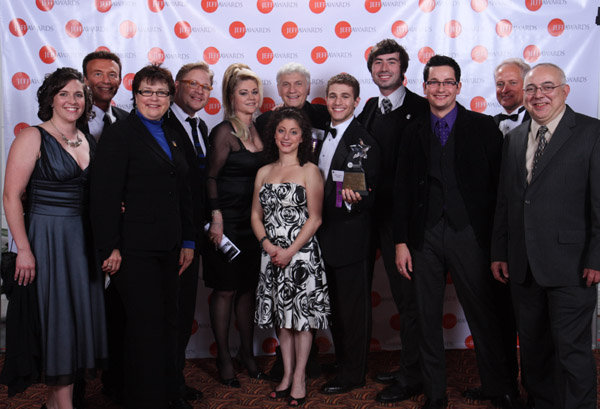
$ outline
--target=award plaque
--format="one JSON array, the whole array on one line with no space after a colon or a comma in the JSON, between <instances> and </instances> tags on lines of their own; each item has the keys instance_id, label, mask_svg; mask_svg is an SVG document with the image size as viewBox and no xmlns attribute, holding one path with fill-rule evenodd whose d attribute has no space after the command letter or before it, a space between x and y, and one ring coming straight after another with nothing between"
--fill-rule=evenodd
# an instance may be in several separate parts
<instances>
[{"instance_id":1,"label":"award plaque","mask_svg":"<svg viewBox=\"0 0 600 409\"><path fill-rule=\"evenodd\" d=\"M365 144L360 139L360 144L355 144L350 146L350 153L347 158L343 182L343 189L350 189L362 196L367 196L368 192L365 174L362 161L367 158L367 152L370 148L370 146Z\"/></svg>"}]
</instances>

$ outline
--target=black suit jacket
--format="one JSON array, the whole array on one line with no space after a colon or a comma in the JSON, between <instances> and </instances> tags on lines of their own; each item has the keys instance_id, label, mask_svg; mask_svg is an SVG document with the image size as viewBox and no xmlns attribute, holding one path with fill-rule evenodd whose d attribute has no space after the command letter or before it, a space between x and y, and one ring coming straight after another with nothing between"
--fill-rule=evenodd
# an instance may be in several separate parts
<instances>
[{"instance_id":1,"label":"black suit jacket","mask_svg":"<svg viewBox=\"0 0 600 409\"><path fill-rule=\"evenodd\" d=\"M148 251L167 251L181 246L182 240L195 240L195 231L192 221L191 196L188 184L188 166L176 132L165 123L163 129L172 153L171 160L138 117L134 109L126 119L118 122L105 129L99 142L91 172L91 216L95 247L99 252L100 260L104 260L113 249L132 249ZM125 213L121 212L121 202L125 203Z\"/></svg>"},{"instance_id":2,"label":"black suit jacket","mask_svg":"<svg viewBox=\"0 0 600 409\"><path fill-rule=\"evenodd\" d=\"M192 142L185 128L181 123L173 112L169 109L169 114L164 118L167 125L177 132L189 169L189 183L192 195L193 211L193 220L197 235L198 245L204 236L203 229L205 218L206 201L205 176L205 168L199 167L199 160ZM206 123L199 118L198 126L200 131L200 136L203 140L207 151L209 146L208 139L208 129Z\"/></svg>"},{"instance_id":3,"label":"black suit jacket","mask_svg":"<svg viewBox=\"0 0 600 409\"><path fill-rule=\"evenodd\" d=\"M301 109L308 117L313 128L322 129L326 129L330 118L329 114L325 105L316 104L312 104L306 101ZM255 124L256 128L260 135L264 137L268 123L273 111L267 111L257 117Z\"/></svg>"},{"instance_id":4,"label":"black suit jacket","mask_svg":"<svg viewBox=\"0 0 600 409\"><path fill-rule=\"evenodd\" d=\"M379 144L381 151L382 163L380 175L380 180L378 184L377 201L375 205L375 214L378 219L390 219L392 211L394 179L401 137L404 129L413 120L427 112L429 107L426 99L406 89L406 94L402 105L388 114L380 116L381 123L376 126L379 97L370 98L366 103L361 113L357 118L365 127Z\"/></svg>"},{"instance_id":5,"label":"black suit jacket","mask_svg":"<svg viewBox=\"0 0 600 409\"><path fill-rule=\"evenodd\" d=\"M116 121L120 121L128 117L129 114L130 113L116 106L111 106L112 112L114 115L116 119ZM82 126L80 127L82 132L89 134L89 127L87 122Z\"/></svg>"},{"instance_id":6,"label":"black suit jacket","mask_svg":"<svg viewBox=\"0 0 600 409\"><path fill-rule=\"evenodd\" d=\"M455 141L455 174L460 194L464 202L471 225L482 248L488 252L492 227L500 165L502 144L502 135L491 117L467 110L458 103L458 114L453 129ZM410 124L404 131L398 162L394 193L394 239L396 243L406 243L415 248L422 248L426 222L429 187L431 124L430 114L427 113Z\"/></svg>"},{"instance_id":7,"label":"black suit jacket","mask_svg":"<svg viewBox=\"0 0 600 409\"><path fill-rule=\"evenodd\" d=\"M531 182L527 185L525 159L531 121L526 122L507 134L504 147L492 246L492 261L508 261L510 279L518 284L524 282L528 265L537 283L543 286L573 286L582 285L582 275L584 267L600 270L600 120L576 113L569 106L544 151Z\"/></svg>"},{"instance_id":8,"label":"black suit jacket","mask_svg":"<svg viewBox=\"0 0 600 409\"><path fill-rule=\"evenodd\" d=\"M324 186L324 201L322 215L323 220L319 230L319 239L324 258L327 264L335 267L339 267L360 261L368 257L370 224L371 220L370 214L375 198L380 166L380 153L379 146L357 119L353 119L341 138L331 162L330 170ZM371 147L367 153L368 157L362 162L365 169L367 187L373 189L348 211L343 203L341 208L336 207L336 184L331 177L331 170L345 170L347 157L350 153L350 145L359 144L360 140Z\"/></svg>"}]
</instances>

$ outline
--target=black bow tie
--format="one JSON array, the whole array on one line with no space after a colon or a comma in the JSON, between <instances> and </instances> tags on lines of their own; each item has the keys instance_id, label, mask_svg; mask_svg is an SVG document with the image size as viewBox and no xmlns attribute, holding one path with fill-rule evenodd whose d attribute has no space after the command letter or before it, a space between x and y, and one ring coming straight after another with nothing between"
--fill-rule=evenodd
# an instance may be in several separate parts
<instances>
[{"instance_id":1,"label":"black bow tie","mask_svg":"<svg viewBox=\"0 0 600 409\"><path fill-rule=\"evenodd\" d=\"M332 127L328 127L325 132L325 136L327 136L327 134L331 134L331 135L334 140L337 134L337 129Z\"/></svg>"},{"instance_id":2,"label":"black bow tie","mask_svg":"<svg viewBox=\"0 0 600 409\"><path fill-rule=\"evenodd\" d=\"M500 122L508 119L509 120L516 122L517 121L519 116L525 109L522 105L516 113L510 115L504 114L503 113L499 114Z\"/></svg>"}]
</instances>

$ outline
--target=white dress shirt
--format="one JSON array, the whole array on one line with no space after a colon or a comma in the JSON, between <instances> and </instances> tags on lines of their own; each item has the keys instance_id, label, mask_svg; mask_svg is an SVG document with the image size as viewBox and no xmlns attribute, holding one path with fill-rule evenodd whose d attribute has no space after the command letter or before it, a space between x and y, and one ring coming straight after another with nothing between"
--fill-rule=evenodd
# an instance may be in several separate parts
<instances>
[{"instance_id":1,"label":"white dress shirt","mask_svg":"<svg viewBox=\"0 0 600 409\"><path fill-rule=\"evenodd\" d=\"M338 145L344 133L351 122L354 118L354 115L344 122L332 127L336 129L336 138L332 137L331 133L328 133L323 143L318 161L318 166L323 176L323 180L326 181L330 176L330 168L332 160Z\"/></svg>"},{"instance_id":2,"label":"white dress shirt","mask_svg":"<svg viewBox=\"0 0 600 409\"><path fill-rule=\"evenodd\" d=\"M111 105L109 103L109 107L106 112L97 106L92 104L92 110L95 114L88 122L88 127L91 135L98 141L102 133L104 125L104 118L105 114L108 115L112 123L113 123L117 120L112 111Z\"/></svg>"},{"instance_id":3,"label":"white dress shirt","mask_svg":"<svg viewBox=\"0 0 600 409\"><path fill-rule=\"evenodd\" d=\"M526 111L522 105L515 110L514 109L513 113L518 113L518 118L515 122L509 119L505 119L499 122L499 128L504 136L509 132L514 129L523 122L523 119L525 115ZM512 115L506 111L503 107L503 114ZM521 110L521 112L518 111Z\"/></svg>"},{"instance_id":4,"label":"white dress shirt","mask_svg":"<svg viewBox=\"0 0 600 409\"><path fill-rule=\"evenodd\" d=\"M387 98L392 104L392 111L398 108L403 104L406 94L406 89L403 84L399 88L394 91L389 95L387 97L381 94L380 94L378 102L378 106L381 111L381 113L385 113L382 104L382 99Z\"/></svg>"},{"instance_id":5,"label":"white dress shirt","mask_svg":"<svg viewBox=\"0 0 600 409\"><path fill-rule=\"evenodd\" d=\"M532 119L528 137L528 141L526 153L526 159L527 181L529 183L531 182L534 158L539 142L536 138L538 130L542 126ZM565 112L566 108L565 106L560 114L546 125L548 129L545 135L545 140L549 143L557 127Z\"/></svg>"},{"instance_id":6,"label":"white dress shirt","mask_svg":"<svg viewBox=\"0 0 600 409\"><path fill-rule=\"evenodd\" d=\"M175 103L170 106L173 112L186 131L188 137L195 149L195 143L192 136L192 129L191 124L186 119L191 117L186 113ZM206 157L206 153L207 154L204 140L198 126L198 132L199 142L201 146L202 152ZM200 120L197 112L192 118L196 118L196 123L198 124Z\"/></svg>"}]
</instances>

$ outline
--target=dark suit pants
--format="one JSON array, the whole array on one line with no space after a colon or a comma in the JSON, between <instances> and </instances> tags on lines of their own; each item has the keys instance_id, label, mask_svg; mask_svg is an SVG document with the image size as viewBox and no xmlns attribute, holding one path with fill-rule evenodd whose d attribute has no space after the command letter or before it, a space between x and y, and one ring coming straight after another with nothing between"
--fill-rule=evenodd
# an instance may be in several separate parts
<instances>
[{"instance_id":1,"label":"dark suit pants","mask_svg":"<svg viewBox=\"0 0 600 409\"><path fill-rule=\"evenodd\" d=\"M370 345L371 323L371 316L370 277L367 259L341 267L333 267L326 264L326 271L332 308L332 320L331 328L338 367L337 380L343 383L354 384L359 384L365 381L367 362L367 356Z\"/></svg>"},{"instance_id":2,"label":"dark suit pants","mask_svg":"<svg viewBox=\"0 0 600 409\"><path fill-rule=\"evenodd\" d=\"M419 355L419 342L417 322L417 307L414 290L413 281L402 278L397 269L395 263L395 245L393 237L393 225L392 220L379 220L374 236L378 242L372 248L371 275L374 268L376 247L379 247L388 279L392 296L400 316L400 337L402 347L400 365L402 376L399 380L403 385L414 386L422 383Z\"/></svg>"},{"instance_id":3,"label":"dark suit pants","mask_svg":"<svg viewBox=\"0 0 600 409\"><path fill-rule=\"evenodd\" d=\"M150 252L127 250L122 252L121 270L112 276L122 299L126 315L124 350L125 354L124 362L125 400L127 409L164 409L168 407L168 402L177 396L175 353L177 337L177 297L179 249L162 252Z\"/></svg>"},{"instance_id":4,"label":"dark suit pants","mask_svg":"<svg viewBox=\"0 0 600 409\"><path fill-rule=\"evenodd\" d=\"M124 370L123 366L124 350L124 345L123 345L125 329L125 311L121 298L114 282L111 276L111 281L104 292L107 330L108 351L109 355L108 365L108 369L103 371L102 376L102 382L108 393L122 394L123 390L123 376Z\"/></svg>"},{"instance_id":5,"label":"dark suit pants","mask_svg":"<svg viewBox=\"0 0 600 409\"><path fill-rule=\"evenodd\" d=\"M553 287L541 287L535 280L529 271L523 284L510 283L517 319L522 360L521 364L525 375L529 394L535 399L535 409L597 409L596 372L596 365L591 349L591 325L597 298L597 286Z\"/></svg>"},{"instance_id":6,"label":"dark suit pants","mask_svg":"<svg viewBox=\"0 0 600 409\"><path fill-rule=\"evenodd\" d=\"M490 271L488 255L481 249L471 226L456 232L443 218L436 226L425 231L423 248L419 250L411 250L413 265L413 277L418 307L421 342L420 347L425 394L431 399L438 399L444 397L446 392L446 379L445 352L442 325L444 298L447 274L450 273L472 334L483 392L492 397L515 391L516 385L510 379L508 365L502 349L502 335L498 320L499 313L493 297L493 277Z\"/></svg>"},{"instance_id":7,"label":"dark suit pants","mask_svg":"<svg viewBox=\"0 0 600 409\"><path fill-rule=\"evenodd\" d=\"M179 285L178 308L177 355L177 382L181 393L185 391L185 382L184 371L186 359L186 348L191 335L195 312L196 301L199 271L199 256L198 251L195 251L193 260L189 267L181 274Z\"/></svg>"}]
</instances>

